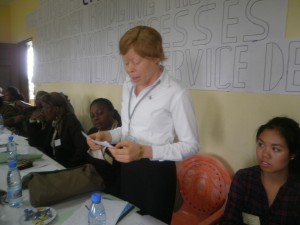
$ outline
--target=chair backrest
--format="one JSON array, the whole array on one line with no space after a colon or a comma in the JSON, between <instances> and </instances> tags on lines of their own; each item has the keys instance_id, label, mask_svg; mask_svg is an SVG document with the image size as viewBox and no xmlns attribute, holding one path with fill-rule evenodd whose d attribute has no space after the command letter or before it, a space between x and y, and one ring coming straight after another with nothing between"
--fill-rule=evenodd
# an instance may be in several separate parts
<instances>
[{"instance_id":1,"label":"chair backrest","mask_svg":"<svg viewBox=\"0 0 300 225\"><path fill-rule=\"evenodd\" d=\"M210 155L195 155L179 163L177 167L177 176L179 184L180 193L183 199L183 203L180 209L176 212L173 215L172 225L182 225L186 224L190 225L197 224L213 215L220 209L225 206L231 181L231 173L221 161L214 156Z\"/></svg>"}]
</instances>

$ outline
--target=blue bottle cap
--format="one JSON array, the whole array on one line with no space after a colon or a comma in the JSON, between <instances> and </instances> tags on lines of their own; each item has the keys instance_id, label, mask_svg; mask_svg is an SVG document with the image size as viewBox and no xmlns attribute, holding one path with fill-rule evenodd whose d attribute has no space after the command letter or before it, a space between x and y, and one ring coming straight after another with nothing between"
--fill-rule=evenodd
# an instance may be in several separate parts
<instances>
[{"instance_id":1,"label":"blue bottle cap","mask_svg":"<svg viewBox=\"0 0 300 225\"><path fill-rule=\"evenodd\" d=\"M14 137L15 136L11 135L8 137L8 141L13 141Z\"/></svg>"},{"instance_id":2,"label":"blue bottle cap","mask_svg":"<svg viewBox=\"0 0 300 225\"><path fill-rule=\"evenodd\" d=\"M101 202L101 194L99 193L93 193L91 197L91 200L92 202L97 204Z\"/></svg>"},{"instance_id":3,"label":"blue bottle cap","mask_svg":"<svg viewBox=\"0 0 300 225\"><path fill-rule=\"evenodd\" d=\"M16 168L17 166L17 162L15 161L9 161L8 164L9 168Z\"/></svg>"}]
</instances>

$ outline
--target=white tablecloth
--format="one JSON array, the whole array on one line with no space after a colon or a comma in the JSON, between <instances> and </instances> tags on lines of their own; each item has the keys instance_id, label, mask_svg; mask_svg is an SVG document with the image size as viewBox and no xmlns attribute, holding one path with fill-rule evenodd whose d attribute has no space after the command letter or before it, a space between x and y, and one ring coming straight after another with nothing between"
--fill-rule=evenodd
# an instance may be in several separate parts
<instances>
[{"instance_id":1,"label":"white tablecloth","mask_svg":"<svg viewBox=\"0 0 300 225\"><path fill-rule=\"evenodd\" d=\"M78 196L55 205L51 206L57 213L56 218L49 224L54 225L60 225L68 222L72 217L74 218L80 214L80 209L83 205L90 197L91 193ZM0 225L22 225L22 221L21 218L24 214L24 209L28 208L32 208L30 203L28 190L23 190L23 197L24 203L22 207L16 208L12 208L7 205L0 205ZM21 177L29 173L29 172L40 171L50 171L58 169L64 169L64 167L46 155L44 153L41 158L33 162L33 167L21 171ZM165 225L165 223L157 220L150 216L141 216L134 212L128 215L122 220L117 224L122 225ZM23 154L42 153L35 148L29 146L25 138L19 136L15 136L15 140L18 145L18 154ZM6 178L8 167L6 163L2 163L4 164L0 164L0 189L5 190L7 189L6 183ZM5 133L0 135L0 144L5 143L9 134L10 133L6 131ZM79 221L73 220L72 224L77 225L83 225ZM82 213L83 214L87 213L85 208ZM6 149L0 148L0 152Z\"/></svg>"}]
</instances>

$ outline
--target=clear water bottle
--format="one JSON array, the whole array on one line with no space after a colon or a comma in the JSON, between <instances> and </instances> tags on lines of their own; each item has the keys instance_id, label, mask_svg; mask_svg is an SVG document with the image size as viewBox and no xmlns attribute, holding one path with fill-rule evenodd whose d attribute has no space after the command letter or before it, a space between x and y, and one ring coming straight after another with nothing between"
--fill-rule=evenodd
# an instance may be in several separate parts
<instances>
[{"instance_id":1,"label":"clear water bottle","mask_svg":"<svg viewBox=\"0 0 300 225\"><path fill-rule=\"evenodd\" d=\"M101 194L99 193L93 193L91 197L91 204L88 215L88 225L105 225L106 223L106 214L105 209L101 201Z\"/></svg>"},{"instance_id":2,"label":"clear water bottle","mask_svg":"<svg viewBox=\"0 0 300 225\"><path fill-rule=\"evenodd\" d=\"M15 142L14 141L14 137L15 136L11 135L8 137L7 150L7 156L8 162L11 161L17 161L17 147Z\"/></svg>"},{"instance_id":3,"label":"clear water bottle","mask_svg":"<svg viewBox=\"0 0 300 225\"><path fill-rule=\"evenodd\" d=\"M8 163L9 169L7 175L7 198L10 206L13 207L18 207L22 205L23 204L22 191L22 185L20 173L17 167L17 162L15 161L9 161Z\"/></svg>"},{"instance_id":4,"label":"clear water bottle","mask_svg":"<svg viewBox=\"0 0 300 225\"><path fill-rule=\"evenodd\" d=\"M1 135L4 131L4 127L5 129L4 124L4 120L2 114L0 114L0 133Z\"/></svg>"}]
</instances>

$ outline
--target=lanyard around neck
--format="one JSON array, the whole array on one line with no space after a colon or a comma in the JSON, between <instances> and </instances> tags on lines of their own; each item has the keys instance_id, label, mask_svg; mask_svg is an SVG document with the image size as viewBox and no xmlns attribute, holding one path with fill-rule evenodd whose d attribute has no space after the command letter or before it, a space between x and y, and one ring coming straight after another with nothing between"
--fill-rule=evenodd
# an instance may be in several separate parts
<instances>
[{"instance_id":1,"label":"lanyard around neck","mask_svg":"<svg viewBox=\"0 0 300 225\"><path fill-rule=\"evenodd\" d=\"M133 116L136 109L142 100L148 95L149 95L152 90L160 84L161 80L159 80L156 84L151 87L140 99L134 107L132 113L131 110L131 102L134 86L131 88L129 99L128 106L128 115L129 119L128 126L128 132L130 132L130 128L131 120Z\"/></svg>"}]
</instances>

